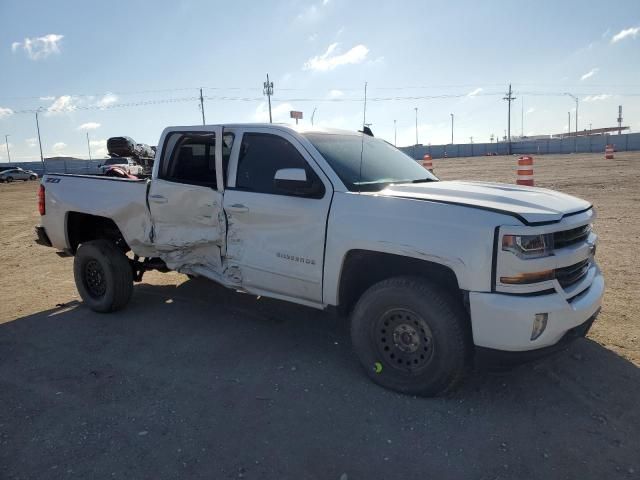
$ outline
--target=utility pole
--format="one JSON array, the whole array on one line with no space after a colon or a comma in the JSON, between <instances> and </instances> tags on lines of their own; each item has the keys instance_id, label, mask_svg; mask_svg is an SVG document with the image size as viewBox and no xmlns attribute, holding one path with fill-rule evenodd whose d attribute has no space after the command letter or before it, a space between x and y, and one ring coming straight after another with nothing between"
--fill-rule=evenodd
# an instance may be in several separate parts
<instances>
[{"instance_id":1,"label":"utility pole","mask_svg":"<svg viewBox=\"0 0 640 480\"><path fill-rule=\"evenodd\" d=\"M397 122L394 118L394 146L397 146Z\"/></svg>"},{"instance_id":2,"label":"utility pole","mask_svg":"<svg viewBox=\"0 0 640 480\"><path fill-rule=\"evenodd\" d=\"M577 137L578 131L578 113L579 101L578 97L570 93L566 93L564 94L570 97L575 101L576 105L575 124L575 129L576 135ZM570 133L570 128L569 131Z\"/></svg>"},{"instance_id":3,"label":"utility pole","mask_svg":"<svg viewBox=\"0 0 640 480\"><path fill-rule=\"evenodd\" d=\"M571 113L569 110L568 115L568 136L571 136Z\"/></svg>"},{"instance_id":4,"label":"utility pole","mask_svg":"<svg viewBox=\"0 0 640 480\"><path fill-rule=\"evenodd\" d=\"M418 108L416 107L414 107L415 113L415 123L416 141L416 147L419 143L418 138Z\"/></svg>"},{"instance_id":5,"label":"utility pole","mask_svg":"<svg viewBox=\"0 0 640 480\"><path fill-rule=\"evenodd\" d=\"M38 140L39 144L40 156L43 167L44 170L45 168L44 159L43 157L41 139L39 126L38 115L38 114L40 110L41 109L36 110L35 115L37 130Z\"/></svg>"},{"instance_id":6,"label":"utility pole","mask_svg":"<svg viewBox=\"0 0 640 480\"><path fill-rule=\"evenodd\" d=\"M8 137L10 136L8 133L6 136L5 134L6 151L7 149L8 162L11 163L10 152L10 150L8 142Z\"/></svg>"},{"instance_id":7,"label":"utility pole","mask_svg":"<svg viewBox=\"0 0 640 480\"><path fill-rule=\"evenodd\" d=\"M565 95L569 96L573 99L574 99L576 105L575 122L575 131L574 148L574 152L577 153L577 148L578 126L578 113L579 101L578 97L570 93L565 93ZM569 134L571 131L571 126L569 123Z\"/></svg>"},{"instance_id":8,"label":"utility pole","mask_svg":"<svg viewBox=\"0 0 640 480\"><path fill-rule=\"evenodd\" d=\"M90 146L89 133L88 130L86 133L87 143L89 155L89 160L92 160L91 150Z\"/></svg>"},{"instance_id":9,"label":"utility pole","mask_svg":"<svg viewBox=\"0 0 640 480\"><path fill-rule=\"evenodd\" d=\"M314 118L317 108L318 107L314 107L314 109L312 113L311 120L312 127L314 124Z\"/></svg>"},{"instance_id":10,"label":"utility pole","mask_svg":"<svg viewBox=\"0 0 640 480\"><path fill-rule=\"evenodd\" d=\"M623 120L622 113L622 105L619 105L619 112L617 120L619 129L618 134L621 135L622 129L622 124Z\"/></svg>"},{"instance_id":11,"label":"utility pole","mask_svg":"<svg viewBox=\"0 0 640 480\"><path fill-rule=\"evenodd\" d=\"M502 99L508 101L508 122L507 133L508 149L508 153L510 156L512 152L511 139L510 123L511 115L511 102L517 98L512 96L512 88L510 83L509 88L507 96Z\"/></svg>"},{"instance_id":12,"label":"utility pole","mask_svg":"<svg viewBox=\"0 0 640 480\"><path fill-rule=\"evenodd\" d=\"M524 97L521 97L521 138L525 137L524 136Z\"/></svg>"},{"instance_id":13,"label":"utility pole","mask_svg":"<svg viewBox=\"0 0 640 480\"><path fill-rule=\"evenodd\" d=\"M200 107L202 115L202 124L205 125L205 116L204 105L203 90L204 89L200 88Z\"/></svg>"},{"instance_id":14,"label":"utility pole","mask_svg":"<svg viewBox=\"0 0 640 480\"><path fill-rule=\"evenodd\" d=\"M272 123L272 118L271 103L270 99L273 94L273 90L274 84L269 80L269 76L267 73L267 81L263 83L263 95L267 95L268 99L269 117L269 122Z\"/></svg>"},{"instance_id":15,"label":"utility pole","mask_svg":"<svg viewBox=\"0 0 640 480\"><path fill-rule=\"evenodd\" d=\"M453 146L454 142L454 114L452 113L450 114L451 118L451 143Z\"/></svg>"}]
</instances>

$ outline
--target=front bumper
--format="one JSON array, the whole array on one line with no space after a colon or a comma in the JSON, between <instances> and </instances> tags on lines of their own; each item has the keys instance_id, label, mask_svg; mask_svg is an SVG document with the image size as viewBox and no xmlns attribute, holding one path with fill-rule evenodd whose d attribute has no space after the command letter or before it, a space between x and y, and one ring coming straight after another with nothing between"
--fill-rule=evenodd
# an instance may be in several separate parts
<instances>
[{"instance_id":1,"label":"front bumper","mask_svg":"<svg viewBox=\"0 0 640 480\"><path fill-rule=\"evenodd\" d=\"M517 352L536 350L555 345L570 331L595 317L600 308L604 291L604 278L597 267L590 286L570 299L556 292L544 295L530 296L474 292L469 292L469 299L473 337L476 346L497 350ZM548 313L547 327L537 339L531 340L534 318L537 313Z\"/></svg>"}]
</instances>

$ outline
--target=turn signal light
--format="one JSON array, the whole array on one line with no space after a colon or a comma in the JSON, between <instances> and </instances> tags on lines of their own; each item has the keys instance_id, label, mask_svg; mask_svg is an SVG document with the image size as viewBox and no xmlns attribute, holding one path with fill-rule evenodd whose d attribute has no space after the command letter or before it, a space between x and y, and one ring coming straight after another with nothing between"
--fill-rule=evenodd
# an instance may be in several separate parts
<instances>
[{"instance_id":1,"label":"turn signal light","mask_svg":"<svg viewBox=\"0 0 640 480\"><path fill-rule=\"evenodd\" d=\"M544 271L531 273L522 273L515 276L504 277L500 277L501 283L508 284L527 284L536 283L540 282L554 279L554 270L548 270Z\"/></svg>"}]
</instances>

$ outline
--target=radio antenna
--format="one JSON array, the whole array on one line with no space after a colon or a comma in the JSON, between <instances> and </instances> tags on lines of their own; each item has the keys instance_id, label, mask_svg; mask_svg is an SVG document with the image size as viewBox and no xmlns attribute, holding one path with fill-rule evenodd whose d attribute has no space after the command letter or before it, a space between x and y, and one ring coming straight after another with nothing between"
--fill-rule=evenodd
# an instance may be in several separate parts
<instances>
[{"instance_id":1,"label":"radio antenna","mask_svg":"<svg viewBox=\"0 0 640 480\"><path fill-rule=\"evenodd\" d=\"M363 120L363 124L361 136L361 152L359 170L358 189L358 193L361 193L362 171L363 160L364 140L365 135L364 131L366 124L366 116L367 94L367 82L365 82L364 87L364 97Z\"/></svg>"}]
</instances>

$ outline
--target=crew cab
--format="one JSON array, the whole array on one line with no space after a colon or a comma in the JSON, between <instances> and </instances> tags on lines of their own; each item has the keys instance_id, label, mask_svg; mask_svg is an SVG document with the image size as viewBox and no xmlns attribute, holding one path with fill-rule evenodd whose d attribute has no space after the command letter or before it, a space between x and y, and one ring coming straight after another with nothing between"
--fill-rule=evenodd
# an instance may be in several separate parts
<instances>
[{"instance_id":1,"label":"crew cab","mask_svg":"<svg viewBox=\"0 0 640 480\"><path fill-rule=\"evenodd\" d=\"M229 288L324 309L334 308L350 317L352 345L368 375L378 384L407 394L438 395L456 386L478 350L524 355L552 350L574 337L586 334L599 311L604 290L604 279L595 261L597 237L591 227L596 214L589 202L548 189L471 181L442 181L386 141L359 132L269 124L169 127L161 134L151 179L123 179L84 175L46 174L39 191L41 225L37 227L38 241L74 256L74 277L84 304L97 312L112 312L127 305L134 285L148 269L173 270L194 276L206 277Z\"/></svg>"}]
</instances>

